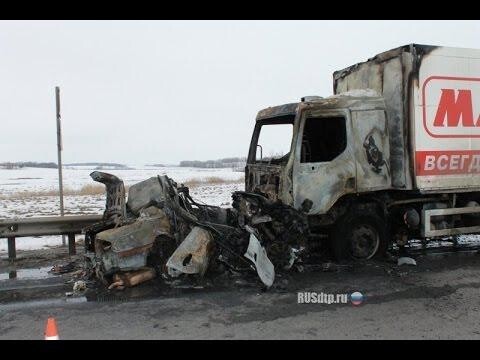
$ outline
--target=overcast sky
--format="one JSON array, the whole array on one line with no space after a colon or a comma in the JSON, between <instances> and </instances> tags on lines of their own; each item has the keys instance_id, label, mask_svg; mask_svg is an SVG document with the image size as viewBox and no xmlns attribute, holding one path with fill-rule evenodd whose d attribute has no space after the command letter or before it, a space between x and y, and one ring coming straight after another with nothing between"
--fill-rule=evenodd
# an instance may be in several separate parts
<instances>
[{"instance_id":1,"label":"overcast sky","mask_svg":"<svg viewBox=\"0 0 480 360\"><path fill-rule=\"evenodd\" d=\"M174 164L182 160L203 160L246 155L256 113L264 107L297 101L304 95L329 96L332 92L332 72L366 59L380 52L409 43L480 48L480 22L460 21L213 21L66 21L13 22L3 21L0 25L0 116L1 122L0 161L56 161L56 138L54 86L61 86L64 163L94 161L139 164L157 163Z\"/></svg>"}]
</instances>

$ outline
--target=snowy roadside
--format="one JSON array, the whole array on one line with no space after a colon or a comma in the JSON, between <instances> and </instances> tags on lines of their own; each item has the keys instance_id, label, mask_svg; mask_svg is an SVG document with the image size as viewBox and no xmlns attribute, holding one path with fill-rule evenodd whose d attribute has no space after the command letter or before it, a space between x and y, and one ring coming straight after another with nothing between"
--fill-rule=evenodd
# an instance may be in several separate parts
<instances>
[{"instance_id":1,"label":"snowy roadside","mask_svg":"<svg viewBox=\"0 0 480 360\"><path fill-rule=\"evenodd\" d=\"M21 195L23 191L39 192L52 190L56 188L56 169L23 169L14 171L23 172L22 176L9 170L0 170L0 195L4 196L0 200L0 218L23 218L43 216L59 216L59 198L53 195L25 196ZM122 178L127 186L154 176L165 173L178 182L186 182L195 179L196 183L190 187L190 194L196 201L223 207L231 206L231 192L244 189L243 174L226 169L161 168L160 169L140 169L134 170L112 171ZM75 215L102 214L105 206L105 193L88 195L68 195L64 197L65 215ZM16 239L17 251L46 248L61 245L61 236L45 236L43 237L28 237ZM93 169L68 169L65 182L69 187L78 189L87 184L94 183L88 175ZM3 258L7 251L7 239L0 239L0 254ZM213 177L218 180L212 184L208 184L208 179ZM77 240L82 240L83 236L77 236ZM205 179L205 184L201 182Z\"/></svg>"},{"instance_id":2,"label":"snowy roadside","mask_svg":"<svg viewBox=\"0 0 480 360\"><path fill-rule=\"evenodd\" d=\"M0 201L0 218L24 218L42 216L59 216L59 199L54 196L39 197L16 199L9 199ZM212 205L224 207L229 207L231 204L231 192L245 189L243 182L241 183L196 186L190 190L190 194L195 200ZM64 200L65 206L65 215L75 215L102 214L105 206L105 195L97 195L95 196L66 196ZM61 236L45 236L43 237L28 237L16 239L17 250L31 250L50 246L61 245ZM0 239L0 254L7 253L7 239ZM83 239L80 235L76 239Z\"/></svg>"}]
</instances>

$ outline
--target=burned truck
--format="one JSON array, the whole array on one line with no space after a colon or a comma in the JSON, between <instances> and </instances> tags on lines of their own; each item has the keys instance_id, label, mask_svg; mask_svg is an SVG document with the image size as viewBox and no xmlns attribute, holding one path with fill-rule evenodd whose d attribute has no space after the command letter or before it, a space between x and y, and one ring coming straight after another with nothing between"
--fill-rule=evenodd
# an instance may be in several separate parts
<instances>
[{"instance_id":1,"label":"burned truck","mask_svg":"<svg viewBox=\"0 0 480 360\"><path fill-rule=\"evenodd\" d=\"M277 200L307 213L310 230L320 239L325 239L337 259L367 259L383 254L392 242L402 246L411 238L426 239L480 232L480 50L410 44L380 54L366 61L335 72L333 76L333 97L310 96L302 98L300 102L266 108L258 113L249 150L245 178L246 191L261 194L273 201Z\"/></svg>"}]
</instances>

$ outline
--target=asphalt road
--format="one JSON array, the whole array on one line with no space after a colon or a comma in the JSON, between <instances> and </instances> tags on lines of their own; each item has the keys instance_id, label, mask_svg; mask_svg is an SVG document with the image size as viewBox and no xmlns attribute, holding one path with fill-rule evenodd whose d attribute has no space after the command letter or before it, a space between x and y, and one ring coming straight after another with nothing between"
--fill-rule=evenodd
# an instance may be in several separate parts
<instances>
[{"instance_id":1,"label":"asphalt road","mask_svg":"<svg viewBox=\"0 0 480 360\"><path fill-rule=\"evenodd\" d=\"M393 264L373 262L357 266L351 271L325 272L308 272L284 276L277 279L275 288L264 293L257 283L242 282L227 288L188 289L155 295L155 291L144 291L148 287L132 289L115 298L98 296L97 301L75 302L65 300L64 290L72 286L55 279L31 285L29 290L18 280L0 286L0 339L42 339L46 318L52 315L56 318L61 339L460 339L480 339L480 254L466 256L456 255L442 258L417 257L418 267L399 267ZM362 305L342 304L297 304L297 292L308 291L338 294L360 291L367 297ZM15 290L16 283L23 290ZM82 296L75 301L82 301Z\"/></svg>"}]
</instances>

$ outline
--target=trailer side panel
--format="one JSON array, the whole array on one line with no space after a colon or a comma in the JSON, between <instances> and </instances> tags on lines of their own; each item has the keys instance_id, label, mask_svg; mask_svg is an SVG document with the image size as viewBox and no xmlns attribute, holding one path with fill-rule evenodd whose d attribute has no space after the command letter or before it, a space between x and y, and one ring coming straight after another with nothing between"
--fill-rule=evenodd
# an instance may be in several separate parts
<instances>
[{"instance_id":1,"label":"trailer side panel","mask_svg":"<svg viewBox=\"0 0 480 360\"><path fill-rule=\"evenodd\" d=\"M419 70L419 80L413 91L414 97L415 129L414 133L415 149L415 175L416 186L422 191L470 191L480 188L480 50L449 48L439 48L422 58Z\"/></svg>"}]
</instances>

